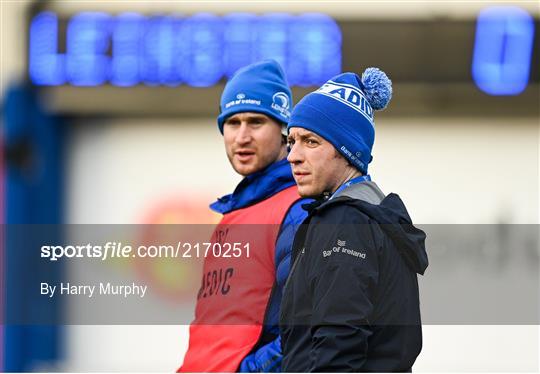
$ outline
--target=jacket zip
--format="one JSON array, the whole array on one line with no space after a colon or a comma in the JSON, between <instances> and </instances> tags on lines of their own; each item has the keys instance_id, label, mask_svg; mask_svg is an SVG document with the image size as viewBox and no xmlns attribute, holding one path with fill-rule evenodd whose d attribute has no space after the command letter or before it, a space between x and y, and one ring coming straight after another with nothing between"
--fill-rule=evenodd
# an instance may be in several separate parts
<instances>
[{"instance_id":1,"label":"jacket zip","mask_svg":"<svg viewBox=\"0 0 540 374\"><path fill-rule=\"evenodd\" d=\"M285 295L289 282L300 259L301 255L305 253L305 247L303 247L301 251L296 258L293 264L289 273L289 275L286 282L284 286L284 289L282 297Z\"/></svg>"}]
</instances>

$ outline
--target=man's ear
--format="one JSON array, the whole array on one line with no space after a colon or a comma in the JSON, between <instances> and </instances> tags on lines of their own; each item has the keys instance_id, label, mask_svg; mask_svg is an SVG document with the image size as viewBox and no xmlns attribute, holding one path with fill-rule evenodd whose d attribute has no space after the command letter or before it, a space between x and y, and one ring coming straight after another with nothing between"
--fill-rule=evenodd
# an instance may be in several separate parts
<instances>
[{"instance_id":1,"label":"man's ear","mask_svg":"<svg viewBox=\"0 0 540 374\"><path fill-rule=\"evenodd\" d=\"M281 134L286 137L288 136L287 124L283 123L281 123Z\"/></svg>"},{"instance_id":2,"label":"man's ear","mask_svg":"<svg viewBox=\"0 0 540 374\"><path fill-rule=\"evenodd\" d=\"M285 144L287 144L287 137L288 135L287 124L283 123L281 123L281 127L282 141L282 145Z\"/></svg>"}]
</instances>

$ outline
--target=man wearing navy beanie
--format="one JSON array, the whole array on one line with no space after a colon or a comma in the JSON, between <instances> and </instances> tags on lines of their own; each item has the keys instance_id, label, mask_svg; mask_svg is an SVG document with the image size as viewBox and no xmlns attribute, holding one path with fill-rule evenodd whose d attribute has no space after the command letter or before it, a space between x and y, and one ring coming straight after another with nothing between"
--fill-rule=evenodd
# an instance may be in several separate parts
<instances>
[{"instance_id":1,"label":"man wearing navy beanie","mask_svg":"<svg viewBox=\"0 0 540 374\"><path fill-rule=\"evenodd\" d=\"M368 174L375 132L374 110L384 109L392 96L391 82L385 74L377 68L368 68L361 77L350 72L338 75L302 99L295 107L288 125L290 150L288 157L301 196L317 198L315 202L307 205L308 216L295 236L292 258L293 265L283 296L280 321L283 355L283 372L338 372L367 371L381 372L410 371L422 347L422 337L417 274L423 274L428 265L424 232L414 227L402 201L397 194L384 195Z\"/></svg>"},{"instance_id":2,"label":"man wearing navy beanie","mask_svg":"<svg viewBox=\"0 0 540 374\"><path fill-rule=\"evenodd\" d=\"M287 152L285 135L292 102L292 96L283 71L276 61L266 60L238 70L225 86L220 103L220 113L217 119L218 128L223 136L227 156L234 170L244 177L233 193L220 198L209 207L224 216L212 236L212 243L245 243L248 237L251 251L235 257L236 247L226 256L205 258L201 287L198 295L194 321L190 327L189 347L179 372L261 372L280 371L282 358L279 334L279 308L281 301L282 289L289 272L292 241L297 228L307 214L301 207L305 201L298 194L289 164L286 159Z\"/></svg>"}]
</instances>

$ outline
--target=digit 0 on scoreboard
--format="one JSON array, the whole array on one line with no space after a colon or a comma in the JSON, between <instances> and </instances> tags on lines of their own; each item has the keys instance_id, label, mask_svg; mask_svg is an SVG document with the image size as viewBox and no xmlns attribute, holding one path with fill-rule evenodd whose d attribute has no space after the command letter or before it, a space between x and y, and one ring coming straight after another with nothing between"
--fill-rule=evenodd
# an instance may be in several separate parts
<instances>
[{"instance_id":1,"label":"digit 0 on scoreboard","mask_svg":"<svg viewBox=\"0 0 540 374\"><path fill-rule=\"evenodd\" d=\"M534 34L534 21L531 15L524 10L514 6L492 6L480 12L477 21L475 42L472 67L472 73L473 79L478 88L490 95L517 95L524 91L528 84L530 73L530 68Z\"/></svg>"}]
</instances>

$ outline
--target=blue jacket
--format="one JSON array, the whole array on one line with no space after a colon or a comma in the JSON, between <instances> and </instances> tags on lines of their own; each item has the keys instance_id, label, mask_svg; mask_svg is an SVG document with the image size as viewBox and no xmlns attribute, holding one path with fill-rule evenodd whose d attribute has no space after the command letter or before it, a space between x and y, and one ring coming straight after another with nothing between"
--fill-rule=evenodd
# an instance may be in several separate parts
<instances>
[{"instance_id":1,"label":"blue jacket","mask_svg":"<svg viewBox=\"0 0 540 374\"><path fill-rule=\"evenodd\" d=\"M265 317L265 325L259 342L250 355L244 358L238 371L245 372L262 372L281 371L281 352L279 334L279 312L284 285L287 279L290 269L292 243L297 230L308 214L301 206L309 200L301 199L291 206L283 219L278 236L276 240L275 251L276 279ZM211 209L219 213L223 214L252 205L268 198L281 191L294 185L295 183L289 163L285 159L270 165L265 169L244 178L239 184L233 193L222 197L210 205Z\"/></svg>"}]
</instances>

